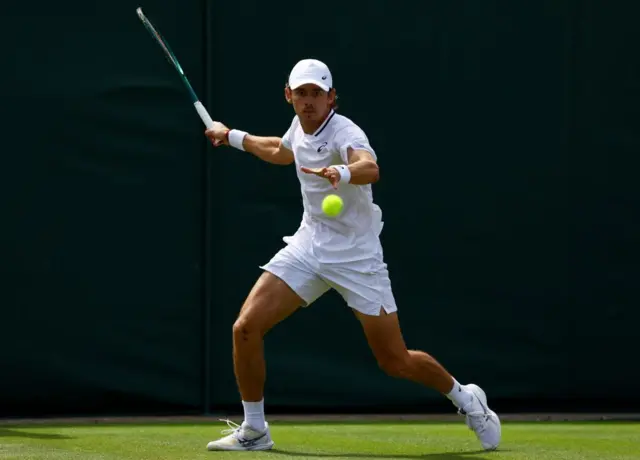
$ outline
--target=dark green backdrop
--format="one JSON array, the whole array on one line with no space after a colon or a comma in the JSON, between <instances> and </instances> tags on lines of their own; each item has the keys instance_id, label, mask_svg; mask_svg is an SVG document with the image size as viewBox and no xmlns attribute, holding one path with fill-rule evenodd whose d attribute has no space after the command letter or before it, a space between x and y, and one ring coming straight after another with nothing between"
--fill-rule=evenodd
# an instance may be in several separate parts
<instances>
[{"instance_id":1,"label":"dark green backdrop","mask_svg":"<svg viewBox=\"0 0 640 460\"><path fill-rule=\"evenodd\" d=\"M640 374L624 354L637 352L639 192L634 178L640 146L637 8L621 2L468 0L405 3L387 1L310 3L245 0L237 2L147 0L142 6L170 43L195 88L215 118L257 134L282 135L294 114L283 98L283 85L293 64L304 56L322 59L332 68L343 112L364 128L380 157L382 179L373 191L386 216L383 242L408 346L431 352L461 380L481 383L499 410L639 409L640 401L627 397ZM298 226L302 208L294 168L268 165L243 152L207 145L201 124L177 76L135 16L136 2L117 0L96 6L82 4L12 3L1 19L6 50L0 81L3 102L1 267L2 271L0 415L27 415L236 411L240 408L231 362L231 325L260 268ZM354 317L333 292L275 329L266 339L268 365L267 404L270 410L451 410L439 394L381 374Z\"/></svg>"}]
</instances>

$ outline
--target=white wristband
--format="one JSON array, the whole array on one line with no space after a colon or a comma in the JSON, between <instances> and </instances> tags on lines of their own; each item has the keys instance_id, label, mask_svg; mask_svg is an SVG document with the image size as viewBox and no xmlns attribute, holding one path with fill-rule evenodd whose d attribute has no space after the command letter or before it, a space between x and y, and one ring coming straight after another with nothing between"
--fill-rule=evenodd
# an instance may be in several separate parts
<instances>
[{"instance_id":1,"label":"white wristband","mask_svg":"<svg viewBox=\"0 0 640 460\"><path fill-rule=\"evenodd\" d=\"M331 167L336 169L340 174L340 178L339 182L342 183L349 183L351 178L351 173L347 165L332 165Z\"/></svg>"},{"instance_id":2,"label":"white wristband","mask_svg":"<svg viewBox=\"0 0 640 460\"><path fill-rule=\"evenodd\" d=\"M235 129L231 129L227 134L229 145L243 151L245 150L243 146L243 140L247 133L243 131Z\"/></svg>"}]
</instances>

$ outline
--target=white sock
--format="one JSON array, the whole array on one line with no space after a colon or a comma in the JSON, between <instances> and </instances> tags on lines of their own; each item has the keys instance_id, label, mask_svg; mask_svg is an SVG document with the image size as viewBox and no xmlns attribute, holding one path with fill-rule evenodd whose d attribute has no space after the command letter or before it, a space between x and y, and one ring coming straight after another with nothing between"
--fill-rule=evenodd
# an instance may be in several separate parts
<instances>
[{"instance_id":1,"label":"white sock","mask_svg":"<svg viewBox=\"0 0 640 460\"><path fill-rule=\"evenodd\" d=\"M263 398L261 401L255 402L248 402L242 401L244 409L244 421L251 427L256 430L261 431L265 430L264 400Z\"/></svg>"},{"instance_id":2,"label":"white sock","mask_svg":"<svg viewBox=\"0 0 640 460\"><path fill-rule=\"evenodd\" d=\"M472 397L471 393L463 388L458 381L454 379L453 389L448 393L445 396L453 402L458 408L462 408L471 401Z\"/></svg>"}]
</instances>

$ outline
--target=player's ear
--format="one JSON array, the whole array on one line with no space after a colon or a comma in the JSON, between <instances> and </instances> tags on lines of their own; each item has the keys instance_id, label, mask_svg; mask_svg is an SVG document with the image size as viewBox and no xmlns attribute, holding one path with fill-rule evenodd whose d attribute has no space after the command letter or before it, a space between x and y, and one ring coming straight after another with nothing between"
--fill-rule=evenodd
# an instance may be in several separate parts
<instances>
[{"instance_id":1,"label":"player's ear","mask_svg":"<svg viewBox=\"0 0 640 460\"><path fill-rule=\"evenodd\" d=\"M292 104L292 94L291 90L288 85L287 83L285 86L285 90L284 92L286 101L290 104Z\"/></svg>"},{"instance_id":2,"label":"player's ear","mask_svg":"<svg viewBox=\"0 0 640 460\"><path fill-rule=\"evenodd\" d=\"M329 100L330 105L333 107L337 106L337 100L338 98L337 93L335 88L331 88L328 94Z\"/></svg>"}]
</instances>

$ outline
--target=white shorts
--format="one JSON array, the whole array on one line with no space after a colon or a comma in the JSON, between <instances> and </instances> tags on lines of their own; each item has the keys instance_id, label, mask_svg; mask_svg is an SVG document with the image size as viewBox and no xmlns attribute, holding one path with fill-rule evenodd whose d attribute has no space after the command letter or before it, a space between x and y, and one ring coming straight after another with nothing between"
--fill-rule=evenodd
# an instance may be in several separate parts
<instances>
[{"instance_id":1,"label":"white shorts","mask_svg":"<svg viewBox=\"0 0 640 460\"><path fill-rule=\"evenodd\" d=\"M344 299L348 306L364 314L378 316L382 307L388 314L397 311L386 264L375 258L352 262L327 264L319 263L312 254L292 245L288 245L282 249L265 265L260 268L271 273L284 281L295 292L301 297L307 307L331 288L335 289Z\"/></svg>"}]
</instances>

